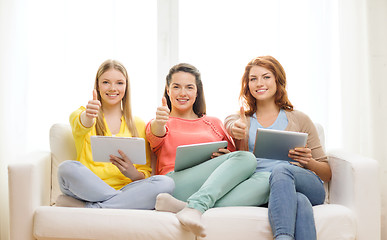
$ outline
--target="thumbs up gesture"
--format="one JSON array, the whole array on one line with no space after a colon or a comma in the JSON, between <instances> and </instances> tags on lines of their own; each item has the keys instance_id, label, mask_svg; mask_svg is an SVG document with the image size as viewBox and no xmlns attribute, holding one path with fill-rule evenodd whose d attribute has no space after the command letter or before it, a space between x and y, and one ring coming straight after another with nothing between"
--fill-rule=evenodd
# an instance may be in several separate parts
<instances>
[{"instance_id":1,"label":"thumbs up gesture","mask_svg":"<svg viewBox=\"0 0 387 240\"><path fill-rule=\"evenodd\" d=\"M87 105L86 106L86 111L85 111L81 114L80 118L82 125L83 125L88 128L92 126L94 123L94 119L98 116L98 112L101 106L101 102L98 100L96 88L93 91L93 99L89 101Z\"/></svg>"},{"instance_id":2,"label":"thumbs up gesture","mask_svg":"<svg viewBox=\"0 0 387 240\"><path fill-rule=\"evenodd\" d=\"M169 107L168 109L167 101L165 97L163 97L162 100L162 106L159 106L157 109L156 113L156 117L151 123L151 130L154 135L160 137L165 135L166 131L166 130L165 126L169 119L170 111Z\"/></svg>"},{"instance_id":3,"label":"thumbs up gesture","mask_svg":"<svg viewBox=\"0 0 387 240\"><path fill-rule=\"evenodd\" d=\"M95 88L93 91L93 99L89 101L87 105L86 106L86 117L90 118L88 119L93 119L97 117L98 115L99 108L101 107L101 103L98 99L97 96L97 92Z\"/></svg>"},{"instance_id":4,"label":"thumbs up gesture","mask_svg":"<svg viewBox=\"0 0 387 240\"><path fill-rule=\"evenodd\" d=\"M240 140L246 138L247 134L247 120L245 114L244 108L242 106L240 109L240 118L233 124L231 128L231 132L234 138Z\"/></svg>"}]
</instances>

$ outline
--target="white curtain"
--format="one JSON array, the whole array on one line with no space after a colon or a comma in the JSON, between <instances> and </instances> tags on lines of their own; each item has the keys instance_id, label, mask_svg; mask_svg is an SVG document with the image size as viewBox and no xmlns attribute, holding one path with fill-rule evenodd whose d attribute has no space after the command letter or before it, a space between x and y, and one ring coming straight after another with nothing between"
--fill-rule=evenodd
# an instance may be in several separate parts
<instances>
[{"instance_id":1,"label":"white curtain","mask_svg":"<svg viewBox=\"0 0 387 240\"><path fill-rule=\"evenodd\" d=\"M342 94L342 109L343 125L342 129L343 135L343 147L349 151L367 156L375 159L379 162L380 168L380 182L370 187L380 187L382 200L381 217L381 233L382 239L387 239L387 139L387 96L385 92L387 88L387 30L386 26L387 20L387 1L371 0L341 0L339 8L340 38L341 43L340 47Z\"/></svg>"},{"instance_id":2,"label":"white curtain","mask_svg":"<svg viewBox=\"0 0 387 240\"><path fill-rule=\"evenodd\" d=\"M48 134L50 126L55 123L68 123L69 114L91 99L96 71L104 60L111 58L121 61L127 68L131 85L132 106L134 114L148 121L154 112L144 112L143 109L156 109L157 84L152 84L157 78L157 1L97 0L0 0L0 113L0 239L4 240L8 239L8 208L7 167L8 163L24 160L24 155L32 151L49 150Z\"/></svg>"},{"instance_id":3,"label":"white curtain","mask_svg":"<svg viewBox=\"0 0 387 240\"><path fill-rule=\"evenodd\" d=\"M341 147L341 115L341 105L337 103L341 97L340 71L339 67L338 8L337 0L294 0L290 1L284 0L240 0L236 5L234 1L211 0L179 1L180 18L179 23L180 49L180 61L194 63L202 73L202 77L207 100L208 114L217 116L223 120L226 116L240 109L238 99L241 84L240 81L246 64L255 57L266 55L273 55L283 66L287 75L289 99L297 110L303 111L310 116L313 121L323 125L326 133L327 147Z\"/></svg>"}]
</instances>

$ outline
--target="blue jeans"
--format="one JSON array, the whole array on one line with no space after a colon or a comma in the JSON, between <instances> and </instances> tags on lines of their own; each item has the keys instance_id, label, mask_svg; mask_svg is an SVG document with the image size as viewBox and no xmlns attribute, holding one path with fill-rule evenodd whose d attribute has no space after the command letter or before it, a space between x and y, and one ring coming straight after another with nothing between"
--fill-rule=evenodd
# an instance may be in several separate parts
<instances>
[{"instance_id":1,"label":"blue jeans","mask_svg":"<svg viewBox=\"0 0 387 240\"><path fill-rule=\"evenodd\" d=\"M172 194L174 187L174 182L169 176L157 175L130 183L119 190L116 190L102 180L89 169L78 161L72 161L68 160L61 163L58 169L58 179L61 192L67 195L86 202L85 207L92 208L105 208L128 209L154 209L157 194L165 192Z\"/></svg>"},{"instance_id":2,"label":"blue jeans","mask_svg":"<svg viewBox=\"0 0 387 240\"><path fill-rule=\"evenodd\" d=\"M316 232L312 206L316 205L323 204L325 197L325 192L323 184L319 177L309 170L289 164L280 164L274 168L270 177L270 194L268 210L269 210L269 219L275 240L282 239L311 240L316 239Z\"/></svg>"}]
</instances>

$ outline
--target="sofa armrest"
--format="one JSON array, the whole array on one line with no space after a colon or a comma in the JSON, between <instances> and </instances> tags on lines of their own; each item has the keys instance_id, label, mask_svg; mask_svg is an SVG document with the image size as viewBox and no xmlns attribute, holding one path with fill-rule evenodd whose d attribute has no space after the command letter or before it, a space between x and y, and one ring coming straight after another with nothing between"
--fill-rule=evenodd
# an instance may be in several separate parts
<instances>
[{"instance_id":1,"label":"sofa armrest","mask_svg":"<svg viewBox=\"0 0 387 240\"><path fill-rule=\"evenodd\" d=\"M51 152L36 152L23 156L23 161L17 161L14 163L8 165L9 202L10 220L10 239L13 240L22 239L26 240L33 239L33 217L36 207L44 205L49 205L50 201L51 183Z\"/></svg>"},{"instance_id":2,"label":"sofa armrest","mask_svg":"<svg viewBox=\"0 0 387 240\"><path fill-rule=\"evenodd\" d=\"M380 217L381 212L380 208L381 201L378 170L378 163L376 160L340 150L335 150L328 153L329 161L332 171L332 179L329 184L329 200L331 204L338 204L343 205L352 210L356 217L357 223L358 240L375 239L380 239L380 232L381 228Z\"/></svg>"}]
</instances>

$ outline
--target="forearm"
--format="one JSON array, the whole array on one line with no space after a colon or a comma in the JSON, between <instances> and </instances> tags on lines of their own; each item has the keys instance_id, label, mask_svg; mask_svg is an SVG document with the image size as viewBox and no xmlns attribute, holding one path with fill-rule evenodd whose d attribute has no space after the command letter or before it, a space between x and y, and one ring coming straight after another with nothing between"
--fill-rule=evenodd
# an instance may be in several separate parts
<instances>
[{"instance_id":1,"label":"forearm","mask_svg":"<svg viewBox=\"0 0 387 240\"><path fill-rule=\"evenodd\" d=\"M224 124L224 126L228 134L234 138L234 136L232 132L232 127L235 122L239 119L240 119L240 116L236 114L234 114L229 116L225 119Z\"/></svg>"},{"instance_id":2,"label":"forearm","mask_svg":"<svg viewBox=\"0 0 387 240\"><path fill-rule=\"evenodd\" d=\"M155 121L154 119L151 123L150 129L151 127L151 133L156 136L158 137L162 137L165 136L166 132L166 129L165 125L161 125L156 122Z\"/></svg>"},{"instance_id":3,"label":"forearm","mask_svg":"<svg viewBox=\"0 0 387 240\"><path fill-rule=\"evenodd\" d=\"M329 182L332 176L330 167L328 163L326 162L313 161L313 163L308 164L307 168L312 171L316 173L320 178L322 180L325 182Z\"/></svg>"},{"instance_id":4,"label":"forearm","mask_svg":"<svg viewBox=\"0 0 387 240\"><path fill-rule=\"evenodd\" d=\"M145 174L144 173L139 171L136 169L131 173L127 175L130 175L126 177L129 177L134 183L134 181L141 180L145 178Z\"/></svg>"},{"instance_id":5,"label":"forearm","mask_svg":"<svg viewBox=\"0 0 387 240\"><path fill-rule=\"evenodd\" d=\"M94 122L94 118L90 118L86 116L86 111L83 111L80 116L80 120L82 125L87 128L89 128L93 126Z\"/></svg>"}]
</instances>

